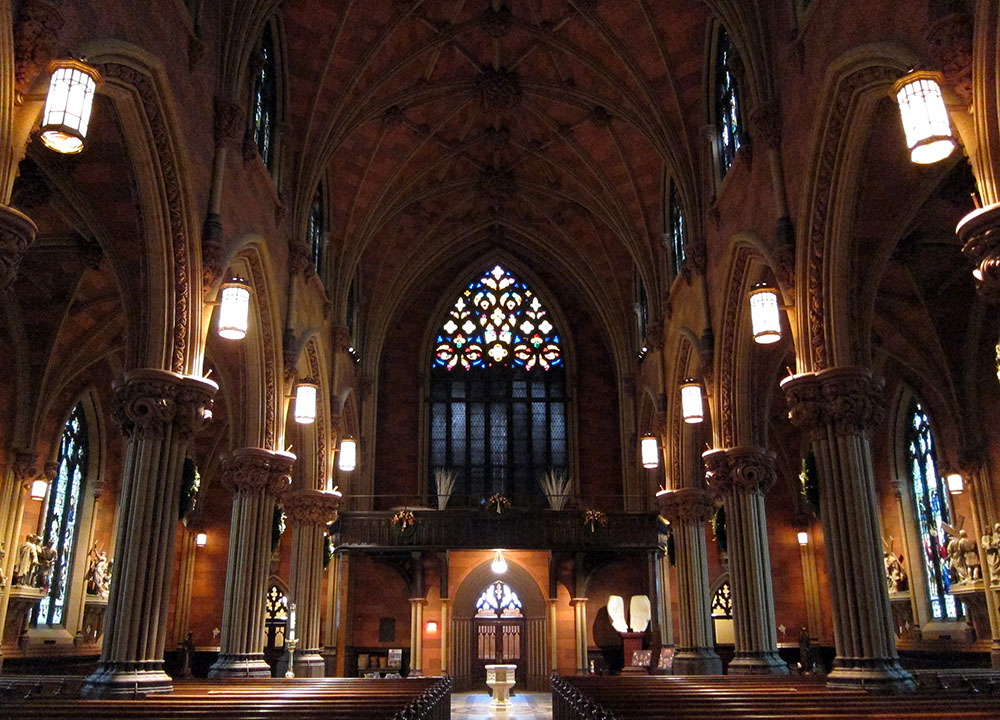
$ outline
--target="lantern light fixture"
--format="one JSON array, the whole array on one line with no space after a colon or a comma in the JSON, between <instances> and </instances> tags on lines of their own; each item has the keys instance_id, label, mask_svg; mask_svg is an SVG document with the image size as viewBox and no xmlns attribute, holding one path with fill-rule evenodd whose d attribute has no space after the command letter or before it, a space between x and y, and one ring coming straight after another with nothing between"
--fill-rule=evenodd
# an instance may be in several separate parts
<instances>
[{"instance_id":1,"label":"lantern light fixture","mask_svg":"<svg viewBox=\"0 0 1000 720\"><path fill-rule=\"evenodd\" d=\"M95 94L102 80L98 71L86 63L73 59L61 59L50 64L50 80L40 128L40 139L45 146L62 154L79 154L84 148Z\"/></svg>"},{"instance_id":2,"label":"lantern light fixture","mask_svg":"<svg viewBox=\"0 0 1000 720\"><path fill-rule=\"evenodd\" d=\"M949 493L952 495L959 495L964 493L964 479L962 475L958 473L951 473L946 476L946 481Z\"/></svg>"},{"instance_id":3,"label":"lantern light fixture","mask_svg":"<svg viewBox=\"0 0 1000 720\"><path fill-rule=\"evenodd\" d=\"M357 443L354 439L349 437L342 440L339 447L338 470L345 472L350 472L356 469L357 461Z\"/></svg>"},{"instance_id":4,"label":"lantern light fixture","mask_svg":"<svg viewBox=\"0 0 1000 720\"><path fill-rule=\"evenodd\" d=\"M317 414L317 400L319 385L315 379L311 378L307 378L297 382L295 388L295 397L294 418L297 423L302 424L310 424L315 422Z\"/></svg>"},{"instance_id":5,"label":"lantern light fixture","mask_svg":"<svg viewBox=\"0 0 1000 720\"><path fill-rule=\"evenodd\" d=\"M749 297L753 338L758 344L768 344L776 342L782 338L780 314L781 306L777 289L765 283L756 285L750 290Z\"/></svg>"},{"instance_id":6,"label":"lantern light fixture","mask_svg":"<svg viewBox=\"0 0 1000 720\"><path fill-rule=\"evenodd\" d=\"M437 621L431 620L426 622L425 630L427 635L433 636L437 634L439 626Z\"/></svg>"},{"instance_id":7,"label":"lantern light fixture","mask_svg":"<svg viewBox=\"0 0 1000 720\"><path fill-rule=\"evenodd\" d=\"M241 278L232 278L221 286L220 292L219 315L217 330L219 336L226 339L239 340L243 339L247 332L248 326L251 286Z\"/></svg>"},{"instance_id":8,"label":"lantern light fixture","mask_svg":"<svg viewBox=\"0 0 1000 720\"><path fill-rule=\"evenodd\" d=\"M205 547L207 544L208 537L206 532L198 532L195 536L195 545L198 547Z\"/></svg>"},{"instance_id":9,"label":"lantern light fixture","mask_svg":"<svg viewBox=\"0 0 1000 720\"><path fill-rule=\"evenodd\" d=\"M681 405L682 417L685 423L694 424L703 422L704 418L704 411L703 392L701 383L697 380L692 378L688 378L680 385Z\"/></svg>"},{"instance_id":10,"label":"lantern light fixture","mask_svg":"<svg viewBox=\"0 0 1000 720\"><path fill-rule=\"evenodd\" d=\"M48 490L49 482L44 478L38 478L33 480L30 487L30 499L38 501L44 500Z\"/></svg>"},{"instance_id":11,"label":"lantern light fixture","mask_svg":"<svg viewBox=\"0 0 1000 720\"><path fill-rule=\"evenodd\" d=\"M508 568L507 563L503 555L503 550L499 549L495 551L494 559L491 563L491 569L494 574L504 574Z\"/></svg>"},{"instance_id":12,"label":"lantern light fixture","mask_svg":"<svg viewBox=\"0 0 1000 720\"><path fill-rule=\"evenodd\" d=\"M656 438L652 434L648 434L642 437L640 444L640 451L641 461L644 468L649 469L657 468L659 465L659 444Z\"/></svg>"},{"instance_id":13,"label":"lantern light fixture","mask_svg":"<svg viewBox=\"0 0 1000 720\"><path fill-rule=\"evenodd\" d=\"M952 153L956 145L952 132L948 113L939 82L941 77L939 73L928 71L913 71L901 78L893 85L892 94L898 105L904 131L912 162L919 164L932 164L944 159Z\"/></svg>"},{"instance_id":14,"label":"lantern light fixture","mask_svg":"<svg viewBox=\"0 0 1000 720\"><path fill-rule=\"evenodd\" d=\"M808 532L804 531L799 531L797 534L797 541L800 546L807 546L809 541L809 537Z\"/></svg>"}]
</instances>

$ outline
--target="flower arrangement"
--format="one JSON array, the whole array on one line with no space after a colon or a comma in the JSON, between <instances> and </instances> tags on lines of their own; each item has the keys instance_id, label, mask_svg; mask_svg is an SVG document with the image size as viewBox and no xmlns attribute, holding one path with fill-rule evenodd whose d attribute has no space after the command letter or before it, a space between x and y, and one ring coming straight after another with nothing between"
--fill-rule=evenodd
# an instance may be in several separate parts
<instances>
[{"instance_id":1,"label":"flower arrangement","mask_svg":"<svg viewBox=\"0 0 1000 720\"><path fill-rule=\"evenodd\" d=\"M485 503L488 510L495 510L496 514L501 514L511 508L511 501L504 495L500 493L495 493L487 499Z\"/></svg>"},{"instance_id":2,"label":"flower arrangement","mask_svg":"<svg viewBox=\"0 0 1000 720\"><path fill-rule=\"evenodd\" d=\"M602 511L595 509L586 509L584 516L584 525L589 527L591 532L595 532L598 527L603 528L607 525L607 517Z\"/></svg>"},{"instance_id":3,"label":"flower arrangement","mask_svg":"<svg viewBox=\"0 0 1000 720\"><path fill-rule=\"evenodd\" d=\"M539 482L552 510L561 510L565 505L569 497L570 489L570 481L566 473L561 472L551 469L542 475Z\"/></svg>"},{"instance_id":4,"label":"flower arrangement","mask_svg":"<svg viewBox=\"0 0 1000 720\"><path fill-rule=\"evenodd\" d=\"M397 529L400 534L404 533L412 529L415 525L415 516L411 511L404 509L396 512L391 519L391 524Z\"/></svg>"}]
</instances>

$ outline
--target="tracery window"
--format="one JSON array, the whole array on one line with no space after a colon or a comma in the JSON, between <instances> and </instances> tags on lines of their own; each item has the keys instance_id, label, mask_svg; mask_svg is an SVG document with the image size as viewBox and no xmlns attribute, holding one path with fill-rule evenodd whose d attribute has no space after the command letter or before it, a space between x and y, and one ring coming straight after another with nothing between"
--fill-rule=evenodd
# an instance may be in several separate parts
<instances>
[{"instance_id":1,"label":"tracery window","mask_svg":"<svg viewBox=\"0 0 1000 720\"><path fill-rule=\"evenodd\" d=\"M262 160L269 170L273 170L274 152L274 138L277 121L277 68L272 30L269 23L264 30L259 49L259 68L254 79L253 110L253 139Z\"/></svg>"},{"instance_id":2,"label":"tracery window","mask_svg":"<svg viewBox=\"0 0 1000 720\"><path fill-rule=\"evenodd\" d=\"M674 273L678 274L685 259L685 247L686 237L685 220L676 183L671 180L670 184L668 217L669 225L669 234L671 246Z\"/></svg>"},{"instance_id":3,"label":"tracery window","mask_svg":"<svg viewBox=\"0 0 1000 720\"><path fill-rule=\"evenodd\" d=\"M648 298L643 280L637 271L635 275L635 308L639 342L643 343L646 336L649 319L649 311ZM640 351L640 359L645 355L647 348L643 346Z\"/></svg>"},{"instance_id":4,"label":"tracery window","mask_svg":"<svg viewBox=\"0 0 1000 720\"><path fill-rule=\"evenodd\" d=\"M495 493L505 494L515 505L530 506L545 502L537 479L544 471L568 471L565 370L560 336L542 302L526 284L498 264L469 284L446 316L437 336L432 360L429 403L430 427L429 469L448 468L457 474L451 504L475 504Z\"/></svg>"},{"instance_id":5,"label":"tracery window","mask_svg":"<svg viewBox=\"0 0 1000 720\"><path fill-rule=\"evenodd\" d=\"M40 569L44 574L43 587L48 591L37 607L35 618L36 625L58 626L63 624L68 588L84 483L87 475L88 447L87 425L83 404L78 404L72 412L64 427L60 442L57 475L50 490L42 539L42 550L40 555L54 551L48 570Z\"/></svg>"},{"instance_id":6,"label":"tracery window","mask_svg":"<svg viewBox=\"0 0 1000 720\"><path fill-rule=\"evenodd\" d=\"M522 604L515 591L508 585L500 581L495 581L483 591L476 603L476 616L481 618L512 617L522 617Z\"/></svg>"},{"instance_id":7,"label":"tracery window","mask_svg":"<svg viewBox=\"0 0 1000 720\"><path fill-rule=\"evenodd\" d=\"M732 44L730 36L724 27L720 26L716 37L715 74L715 119L720 177L724 177L733 163L734 158L742 143L742 131L737 82L733 71L738 61L735 49Z\"/></svg>"},{"instance_id":8,"label":"tracery window","mask_svg":"<svg viewBox=\"0 0 1000 720\"><path fill-rule=\"evenodd\" d=\"M926 589L932 617L936 619L956 619L961 615L954 598L949 592L951 584L950 570L945 559L947 543L944 525L950 522L946 491L943 478L938 474L933 436L929 419L921 404L915 399L911 399L907 415L906 438L907 460L923 559Z\"/></svg>"},{"instance_id":9,"label":"tracery window","mask_svg":"<svg viewBox=\"0 0 1000 720\"><path fill-rule=\"evenodd\" d=\"M322 182L317 187L309 217L308 234L312 260L317 271L321 271L321 266L323 251L323 242L325 231L325 221L323 209Z\"/></svg>"},{"instance_id":10,"label":"tracery window","mask_svg":"<svg viewBox=\"0 0 1000 720\"><path fill-rule=\"evenodd\" d=\"M732 599L731 588L728 581L721 584L713 596L711 607L711 617L716 618L723 618L727 619L732 618Z\"/></svg>"}]
</instances>

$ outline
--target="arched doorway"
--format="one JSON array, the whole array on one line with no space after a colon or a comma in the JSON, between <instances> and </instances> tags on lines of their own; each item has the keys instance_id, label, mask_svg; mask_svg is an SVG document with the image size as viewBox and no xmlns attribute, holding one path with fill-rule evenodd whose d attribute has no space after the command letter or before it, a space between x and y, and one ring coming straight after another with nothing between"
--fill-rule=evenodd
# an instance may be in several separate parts
<instances>
[{"instance_id":1,"label":"arched doorway","mask_svg":"<svg viewBox=\"0 0 1000 720\"><path fill-rule=\"evenodd\" d=\"M487 560L470 572L456 592L453 604L451 666L457 691L485 688L485 664L502 663L517 665L517 687L526 690L545 691L547 687L548 663L545 600L536 582L525 569L508 558L508 571L502 576L494 575Z\"/></svg>"}]
</instances>

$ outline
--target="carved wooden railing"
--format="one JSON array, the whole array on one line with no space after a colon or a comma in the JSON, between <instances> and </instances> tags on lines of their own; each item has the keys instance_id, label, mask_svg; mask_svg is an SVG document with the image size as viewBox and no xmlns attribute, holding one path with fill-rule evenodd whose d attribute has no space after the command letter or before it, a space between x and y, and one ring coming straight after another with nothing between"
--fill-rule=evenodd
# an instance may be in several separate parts
<instances>
[{"instance_id":1,"label":"carved wooden railing","mask_svg":"<svg viewBox=\"0 0 1000 720\"><path fill-rule=\"evenodd\" d=\"M507 510L501 514L477 509L431 510L411 509L415 523L403 531L392 523L393 511L342 511L340 516L337 546L343 548L373 549L405 547L439 549L459 547L474 549L528 549L579 550L608 548L644 550L657 548L657 521L655 512L605 512L606 524L586 524L584 510Z\"/></svg>"}]
</instances>

